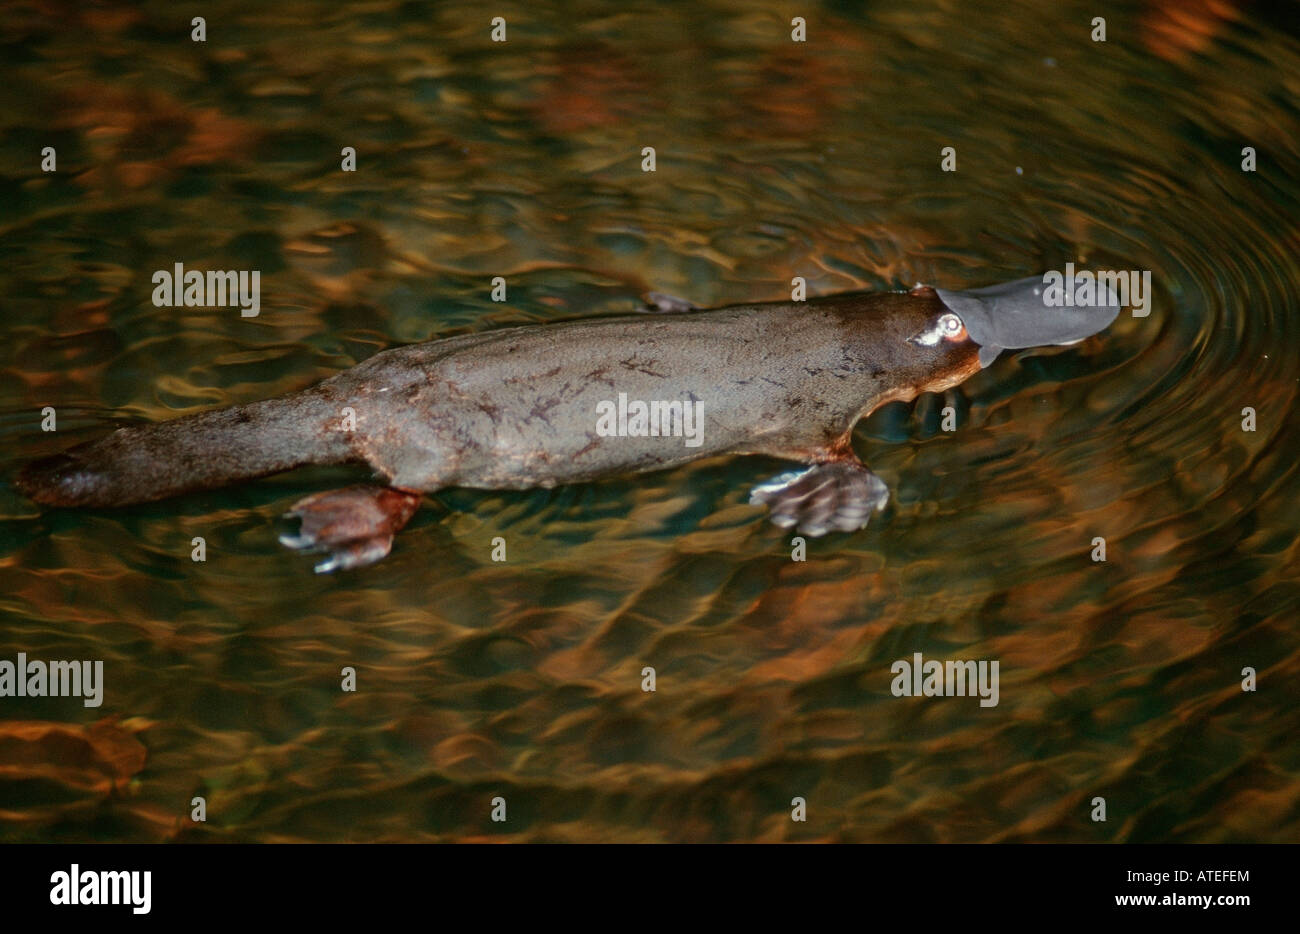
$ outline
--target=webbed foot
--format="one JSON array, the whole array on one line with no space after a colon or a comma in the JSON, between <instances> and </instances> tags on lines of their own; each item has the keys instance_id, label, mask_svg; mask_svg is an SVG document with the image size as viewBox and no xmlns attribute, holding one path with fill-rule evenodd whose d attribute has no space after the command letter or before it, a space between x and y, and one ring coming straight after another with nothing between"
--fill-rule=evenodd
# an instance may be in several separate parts
<instances>
[{"instance_id":1,"label":"webbed foot","mask_svg":"<svg viewBox=\"0 0 1300 934\"><path fill-rule=\"evenodd\" d=\"M750 504L767 503L771 510L770 521L782 528L796 527L801 534L817 537L832 531L851 532L865 527L873 513L884 508L889 496L886 484L859 461L845 459L820 464L779 475L751 490Z\"/></svg>"},{"instance_id":2,"label":"webbed foot","mask_svg":"<svg viewBox=\"0 0 1300 934\"><path fill-rule=\"evenodd\" d=\"M390 552L394 534L406 524L419 506L421 494L389 487L357 485L313 495L297 502L286 515L302 519L298 535L281 535L280 540L285 546L306 552L327 552L331 556L314 567L317 574L365 566L380 560Z\"/></svg>"}]
</instances>

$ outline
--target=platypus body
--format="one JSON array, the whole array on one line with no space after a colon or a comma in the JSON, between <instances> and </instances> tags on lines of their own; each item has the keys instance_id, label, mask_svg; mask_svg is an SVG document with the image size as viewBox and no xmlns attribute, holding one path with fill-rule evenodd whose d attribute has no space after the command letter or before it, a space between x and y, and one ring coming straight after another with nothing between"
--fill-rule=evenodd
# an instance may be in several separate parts
<instances>
[{"instance_id":1,"label":"platypus body","mask_svg":"<svg viewBox=\"0 0 1300 934\"><path fill-rule=\"evenodd\" d=\"M809 300L699 309L661 297L661 313L577 320L464 335L385 351L297 394L127 429L26 466L17 479L20 490L37 502L57 506L122 506L233 483L309 464L365 463L384 482L317 494L296 504L290 512L303 520L299 535L281 538L290 547L330 553L317 572L361 566L383 558L425 493L452 486L493 489L544 487L676 466L698 458L730 454L763 454L805 465L755 488L750 502L769 504L775 524L811 535L860 529L888 501L886 485L858 459L849 443L855 422L883 404L953 387L990 363L1002 349L1076 342L1108 326L1119 310L1111 296L1087 308L1045 305L1040 276L992 288L956 293L921 286L908 292L848 293Z\"/></svg>"}]
</instances>

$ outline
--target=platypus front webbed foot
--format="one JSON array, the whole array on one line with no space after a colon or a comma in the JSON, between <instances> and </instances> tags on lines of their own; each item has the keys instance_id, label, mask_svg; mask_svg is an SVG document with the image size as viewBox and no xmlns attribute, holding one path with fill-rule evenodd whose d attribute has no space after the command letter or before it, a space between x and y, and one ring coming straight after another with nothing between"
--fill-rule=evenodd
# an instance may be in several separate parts
<instances>
[{"instance_id":1,"label":"platypus front webbed foot","mask_svg":"<svg viewBox=\"0 0 1300 934\"><path fill-rule=\"evenodd\" d=\"M395 533L406 524L419 506L421 494L394 488L369 485L358 485L310 496L296 503L286 515L302 518L298 535L282 535L279 541L288 547L308 552L328 552L330 557L313 568L318 573L361 567L378 561L389 553Z\"/></svg>"},{"instance_id":2,"label":"platypus front webbed foot","mask_svg":"<svg viewBox=\"0 0 1300 934\"><path fill-rule=\"evenodd\" d=\"M888 500L888 489L883 481L857 460L844 459L820 464L780 475L751 490L750 504L769 504L771 522L782 528L796 527L801 534L817 537L832 531L851 532L865 527L873 513L884 508Z\"/></svg>"}]
</instances>

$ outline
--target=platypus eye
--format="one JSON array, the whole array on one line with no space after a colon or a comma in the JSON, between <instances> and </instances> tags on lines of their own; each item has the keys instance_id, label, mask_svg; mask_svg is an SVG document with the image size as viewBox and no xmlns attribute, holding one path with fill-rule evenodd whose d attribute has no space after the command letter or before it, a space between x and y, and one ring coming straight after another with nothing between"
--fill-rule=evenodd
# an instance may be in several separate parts
<instances>
[{"instance_id":1,"label":"platypus eye","mask_svg":"<svg viewBox=\"0 0 1300 934\"><path fill-rule=\"evenodd\" d=\"M947 312L938 318L932 326L908 339L913 343L921 346L932 347L937 345L944 340L955 342L964 341L967 337L967 333L964 323L958 315L951 312Z\"/></svg>"}]
</instances>

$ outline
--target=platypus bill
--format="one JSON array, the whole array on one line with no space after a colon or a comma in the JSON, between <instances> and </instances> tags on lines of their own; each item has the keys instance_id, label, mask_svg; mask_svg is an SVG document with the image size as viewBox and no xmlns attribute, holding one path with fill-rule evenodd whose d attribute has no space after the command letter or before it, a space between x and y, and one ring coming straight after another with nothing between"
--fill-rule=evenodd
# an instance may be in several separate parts
<instances>
[{"instance_id":1,"label":"platypus bill","mask_svg":"<svg viewBox=\"0 0 1300 934\"><path fill-rule=\"evenodd\" d=\"M1075 343L1107 327L1120 310L1109 292L1087 308L1045 304L1042 276L963 293L918 287L908 292L848 293L819 298L701 310L661 296L659 314L586 319L489 331L387 350L308 389L277 398L118 431L24 467L17 479L18 488L36 502L57 506L123 506L221 486L310 464L365 463L384 484L353 486L304 498L289 513L302 519L299 533L280 539L291 548L329 553L317 572L364 566L383 558L425 494L448 486L521 490L672 467L700 458L728 454L764 454L805 465L755 487L749 501L769 505L773 523L812 536L860 529L888 500L887 486L857 458L849 442L855 422L885 403L955 386L994 360L1003 349ZM662 415L662 432L649 434L646 411ZM693 416L695 436L684 438L680 422Z\"/></svg>"}]
</instances>

